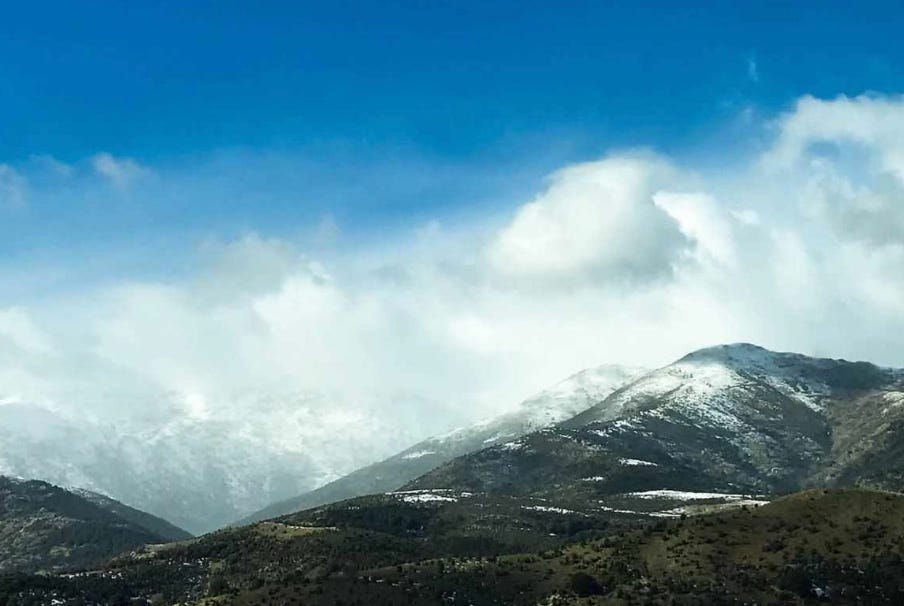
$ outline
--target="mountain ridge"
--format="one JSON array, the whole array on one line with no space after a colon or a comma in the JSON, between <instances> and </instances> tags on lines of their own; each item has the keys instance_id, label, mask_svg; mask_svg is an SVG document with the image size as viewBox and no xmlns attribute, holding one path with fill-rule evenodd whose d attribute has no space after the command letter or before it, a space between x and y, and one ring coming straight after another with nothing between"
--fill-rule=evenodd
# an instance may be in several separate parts
<instances>
[{"instance_id":1,"label":"mountain ridge","mask_svg":"<svg viewBox=\"0 0 904 606\"><path fill-rule=\"evenodd\" d=\"M507 445L497 446L455 460L406 485L406 489L448 488L477 491L504 490L540 496L553 490L541 486L544 467L558 486L585 495L619 492L629 483L634 489L723 490L730 492L789 492L826 481L830 484L902 489L904 459L890 469L875 464L862 466L857 474L851 471L864 457L846 462L841 445L858 445L868 458L896 448L896 437L904 427L904 408L888 404L904 399L904 371L870 364L776 352L749 344L735 344L697 350L668 365L650 372L621 387L600 402L552 428L528 435ZM626 476L617 461L630 459L653 463ZM591 483L583 479L590 476L599 478Z\"/></svg>"},{"instance_id":2,"label":"mountain ridge","mask_svg":"<svg viewBox=\"0 0 904 606\"><path fill-rule=\"evenodd\" d=\"M240 527L232 527L185 543L144 548L113 559L92 578L58 576L0 581L0 594L59 599L118 596L169 603L245 605L278 602L329 605L341 603L527 605L674 603L690 605L747 602L805 605L830 596L833 603L898 604L902 598L904 530L904 371L869 364L771 351L747 343L703 349L628 381L569 418L516 437L488 434L492 424L481 424L476 435L493 437L494 444L455 458L393 490L335 502ZM414 446L411 461L426 459Z\"/></svg>"},{"instance_id":3,"label":"mountain ridge","mask_svg":"<svg viewBox=\"0 0 904 606\"><path fill-rule=\"evenodd\" d=\"M41 481L0 476L0 572L51 570L94 565L122 552L146 544L188 539L191 535L165 521L128 507L107 497L83 491L75 492Z\"/></svg>"},{"instance_id":4,"label":"mountain ridge","mask_svg":"<svg viewBox=\"0 0 904 606\"><path fill-rule=\"evenodd\" d=\"M244 524L362 495L391 491L438 466L458 456L515 438L566 419L586 408L593 402L606 396L619 385L642 373L642 368L610 364L606 364L582 370L521 402L516 409L478 423L429 438L411 446L393 456L355 471L324 486L294 498L275 503L237 522Z\"/></svg>"},{"instance_id":5,"label":"mountain ridge","mask_svg":"<svg viewBox=\"0 0 904 606\"><path fill-rule=\"evenodd\" d=\"M126 417L111 421L50 404L0 398L0 474L42 479L61 486L75 486L110 496L128 505L172 521L176 525L198 534L219 528L270 503L296 495L395 452L400 448L451 426L459 417L448 419L442 414L426 414L423 400L374 396L370 401L338 401L327 395L288 391L245 394L216 403L217 415L196 416L173 394L160 394L160 399L142 403L147 410L146 418Z\"/></svg>"}]
</instances>

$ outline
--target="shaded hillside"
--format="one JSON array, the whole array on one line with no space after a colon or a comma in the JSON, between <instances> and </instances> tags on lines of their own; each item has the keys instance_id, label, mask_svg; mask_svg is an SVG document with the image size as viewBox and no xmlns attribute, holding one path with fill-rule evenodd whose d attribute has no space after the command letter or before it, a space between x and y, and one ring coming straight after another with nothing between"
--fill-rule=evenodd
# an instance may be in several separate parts
<instances>
[{"instance_id":1,"label":"shaded hillside","mask_svg":"<svg viewBox=\"0 0 904 606\"><path fill-rule=\"evenodd\" d=\"M722 513L665 521L605 539L587 541L550 551L495 558L451 558L367 571L354 580L331 577L312 587L283 589L278 595L296 595L297 603L312 604L354 603L365 598L369 604L441 604L445 603L534 605L603 604L619 605L640 604L806 604L821 601L837 604L900 604L904 598L904 498L899 495L860 491L815 491L792 495L765 506L736 508ZM261 603L259 595L227 603Z\"/></svg>"},{"instance_id":2,"label":"shaded hillside","mask_svg":"<svg viewBox=\"0 0 904 606\"><path fill-rule=\"evenodd\" d=\"M78 486L106 495L163 518L195 534L217 529L269 504L306 492L331 479L393 454L408 445L462 423L456 410L438 411L440 405L411 396L377 396L344 400L333 395L283 390L235 394L207 403L216 409L216 414L194 416L175 393L148 394L146 401L131 401L128 409L142 414L128 414L114 422L105 422L101 416L79 414L78 407L52 406L20 400L0 388L0 475L40 479L62 486ZM112 401L102 405L119 409L123 403Z\"/></svg>"},{"instance_id":3,"label":"shaded hillside","mask_svg":"<svg viewBox=\"0 0 904 606\"><path fill-rule=\"evenodd\" d=\"M0 572L69 568L95 565L117 554L144 544L165 542L177 538L184 538L187 534L165 522L95 494L91 499L44 482L18 480L0 476ZM155 528L166 532L156 533Z\"/></svg>"},{"instance_id":4,"label":"shaded hillside","mask_svg":"<svg viewBox=\"0 0 904 606\"><path fill-rule=\"evenodd\" d=\"M0 596L46 603L126 604L147 599L157 604L188 603L213 605L290 604L327 606L346 604L483 605L668 604L702 606L712 604L812 604L824 599L835 604L899 604L904 597L904 496L857 490L815 490L788 496L765 505L741 504L714 513L655 519L629 529L574 534L555 541L540 542L518 553L499 553L498 545L469 543L457 531L454 509L411 500L410 507L388 508L386 499L357 500L357 508L327 508L276 521L216 533L189 544L165 546L114 561L106 570L82 576L8 577L0 581ZM309 526L305 523L332 523L336 526Z\"/></svg>"},{"instance_id":5,"label":"shaded hillside","mask_svg":"<svg viewBox=\"0 0 904 606\"><path fill-rule=\"evenodd\" d=\"M168 542L182 541L193 537L193 535L163 519L131 507L104 495L89 491L78 489L70 489L73 493L90 501L118 516L131 524L142 528Z\"/></svg>"},{"instance_id":6,"label":"shaded hillside","mask_svg":"<svg viewBox=\"0 0 904 606\"><path fill-rule=\"evenodd\" d=\"M545 501L480 495L417 493L395 493L361 498L239 528L228 528L191 541L148 547L112 560L104 569L77 575L49 577L11 576L0 582L0 597L27 594L40 601L69 600L101 604L128 604L135 600L154 600L163 604L191 602L222 594L255 595L262 588L315 584L334 575L355 576L357 571L442 557L478 557L562 547L569 542L608 534L634 525L641 517L601 510L597 512L571 512Z\"/></svg>"},{"instance_id":7,"label":"shaded hillside","mask_svg":"<svg viewBox=\"0 0 904 606\"><path fill-rule=\"evenodd\" d=\"M394 456L354 472L301 496L276 503L238 522L245 524L363 495L391 491L456 457L502 443L567 419L600 401L633 378L643 373L640 369L613 365L606 365L582 371L521 403L515 411L450 433L425 440Z\"/></svg>"}]
</instances>

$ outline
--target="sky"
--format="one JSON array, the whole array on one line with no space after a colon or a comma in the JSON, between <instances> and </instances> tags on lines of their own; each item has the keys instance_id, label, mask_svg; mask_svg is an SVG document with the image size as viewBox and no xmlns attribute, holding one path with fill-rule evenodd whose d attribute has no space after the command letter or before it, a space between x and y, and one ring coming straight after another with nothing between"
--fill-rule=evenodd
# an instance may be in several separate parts
<instances>
[{"instance_id":1,"label":"sky","mask_svg":"<svg viewBox=\"0 0 904 606\"><path fill-rule=\"evenodd\" d=\"M901 10L893 3L675 2L407 2L256 2L16 3L0 19L0 400L37 402L107 415L111 393L121 409L159 393L180 393L194 415L209 415L237 393L293 390L331 393L353 402L363 394L416 397L468 419L493 414L582 368L607 363L656 366L714 342L752 341L772 348L904 366L904 57Z\"/></svg>"}]
</instances>

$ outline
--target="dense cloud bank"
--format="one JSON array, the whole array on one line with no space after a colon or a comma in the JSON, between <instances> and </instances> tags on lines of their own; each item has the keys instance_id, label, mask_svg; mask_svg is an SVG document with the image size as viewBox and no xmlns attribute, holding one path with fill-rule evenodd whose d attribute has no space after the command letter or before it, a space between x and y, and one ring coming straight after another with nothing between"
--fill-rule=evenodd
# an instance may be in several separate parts
<instances>
[{"instance_id":1,"label":"dense cloud bank","mask_svg":"<svg viewBox=\"0 0 904 606\"><path fill-rule=\"evenodd\" d=\"M3 401L28 401L99 416L154 414L155 394L187 415L202 419L254 392L331 394L344 403L400 400L399 423L411 415L411 402L419 402L450 422L488 415L581 368L607 362L649 365L664 363L696 347L727 341L753 341L772 348L904 364L904 99L866 96L823 100L806 97L765 126L771 137L765 151L718 168L699 167L649 151L614 151L599 160L562 168L549 177L542 190L499 218L499 207L487 211L488 218L445 224L442 216L388 243L375 235L366 242L348 241L330 225L317 227L336 242L328 250L260 232L205 244L200 261L168 277L89 284L36 301L23 297L0 309L0 391ZM87 179L66 172L89 171L116 190L130 191L167 176L132 160L99 153L82 167L41 165L57 179ZM0 209L25 206L37 173L0 165Z\"/></svg>"}]
</instances>

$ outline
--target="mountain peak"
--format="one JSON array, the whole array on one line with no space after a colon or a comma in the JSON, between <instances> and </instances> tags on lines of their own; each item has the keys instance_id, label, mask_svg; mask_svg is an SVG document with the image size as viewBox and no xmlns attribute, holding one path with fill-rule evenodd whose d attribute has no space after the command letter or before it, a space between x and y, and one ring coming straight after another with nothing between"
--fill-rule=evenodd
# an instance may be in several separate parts
<instances>
[{"instance_id":1,"label":"mountain peak","mask_svg":"<svg viewBox=\"0 0 904 606\"><path fill-rule=\"evenodd\" d=\"M699 349L684 356L678 362L710 361L727 362L759 362L779 356L799 356L799 354L784 354L772 351L758 345L746 342L738 342L736 343L722 344Z\"/></svg>"}]
</instances>

